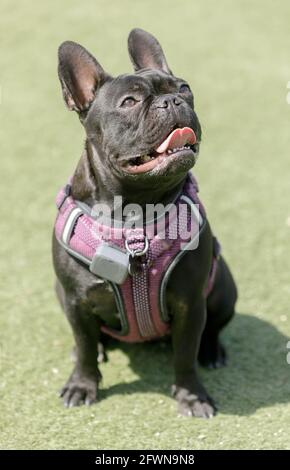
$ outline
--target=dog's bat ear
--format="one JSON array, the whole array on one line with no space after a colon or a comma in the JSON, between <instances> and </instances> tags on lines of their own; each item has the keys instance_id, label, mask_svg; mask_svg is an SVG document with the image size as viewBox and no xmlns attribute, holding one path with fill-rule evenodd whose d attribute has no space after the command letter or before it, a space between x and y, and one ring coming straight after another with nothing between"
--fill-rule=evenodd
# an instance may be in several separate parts
<instances>
[{"instance_id":1,"label":"dog's bat ear","mask_svg":"<svg viewBox=\"0 0 290 470\"><path fill-rule=\"evenodd\" d=\"M74 42L70 41L66 41L59 46L58 55L58 73L62 88L63 96L68 108L81 113L87 110L94 99L96 91L106 80L108 76L101 66L96 60L85 48Z\"/></svg>"},{"instance_id":2,"label":"dog's bat ear","mask_svg":"<svg viewBox=\"0 0 290 470\"><path fill-rule=\"evenodd\" d=\"M145 68L162 70L163 71L170 74L172 73L168 66L165 56L160 44L154 36L147 32L139 28L134 28L130 33L128 39L128 47L129 55L135 71Z\"/></svg>"}]
</instances>

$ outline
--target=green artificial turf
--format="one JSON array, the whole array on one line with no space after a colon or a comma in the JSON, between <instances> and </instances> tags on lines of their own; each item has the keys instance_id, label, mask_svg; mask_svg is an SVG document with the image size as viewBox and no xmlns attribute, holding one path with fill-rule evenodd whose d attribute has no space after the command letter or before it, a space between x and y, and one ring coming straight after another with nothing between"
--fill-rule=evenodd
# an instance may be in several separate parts
<instances>
[{"instance_id":1,"label":"green artificial turf","mask_svg":"<svg viewBox=\"0 0 290 470\"><path fill-rule=\"evenodd\" d=\"M104 448L201 449L290 449L290 366L285 362L290 331L289 304L290 284L290 228L286 221L290 214L289 159L290 105L286 103L287 83L290 79L289 33L290 4L287 0L153 1L99 1L53 0L49 2L2 0L0 20L0 81L1 93L0 116L1 169L0 192L1 219L0 268L0 370L0 447L8 449L100 449ZM72 335L54 295L54 277L51 260L51 234L55 213L54 199L57 191L74 169L82 149L84 134L76 115L65 110L56 73L56 55L59 44L66 39L78 41L94 53L106 70L115 75L131 69L126 49L127 33L137 25L152 32L160 39L172 70L190 82L194 91L196 106L204 131L200 157L195 171L211 223L220 240L239 287L238 315L223 335L230 357L229 366L222 370L201 373L205 384L219 405L219 415L210 421L177 417L175 404L169 392L173 374L170 347L159 344L114 347L109 353L109 362L102 366L103 380L99 403L91 407L64 409L56 394L71 371Z\"/></svg>"}]
</instances>

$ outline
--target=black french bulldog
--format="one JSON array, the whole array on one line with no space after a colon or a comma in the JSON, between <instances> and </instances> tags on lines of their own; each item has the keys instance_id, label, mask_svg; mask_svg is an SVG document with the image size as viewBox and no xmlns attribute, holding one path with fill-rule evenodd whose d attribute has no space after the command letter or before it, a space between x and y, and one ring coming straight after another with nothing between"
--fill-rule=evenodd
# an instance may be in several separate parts
<instances>
[{"instance_id":1,"label":"black french bulldog","mask_svg":"<svg viewBox=\"0 0 290 470\"><path fill-rule=\"evenodd\" d=\"M130 32L128 43L130 57L135 70L135 74L126 74L113 78L107 74L93 56L81 46L73 42L64 42L59 49L59 76L65 101L69 109L77 112L86 132L85 148L72 179L72 195L74 199L84 202L91 207L101 201L112 206L114 195L121 195L125 203L137 203L143 206L148 203L165 203L172 200L178 188L184 183L187 173L195 164L201 138L201 127L194 109L193 95L186 81L173 75L168 66L160 44L152 35L140 29L135 29ZM175 268L167 286L166 299L171 316L171 332L174 354L175 380L173 390L180 414L208 418L215 414L216 407L198 378L197 363L211 368L226 365L226 353L219 340L219 332L233 316L237 295L235 283L224 259L219 257L216 279L210 294L206 300L203 291L209 275L213 254L213 236L208 221L200 237L198 248L187 253ZM97 348L101 338L100 328L104 319L110 324L110 317L116 309L113 294L108 284L93 274L81 263L67 253L54 236L53 241L53 258L57 281L57 295L71 325L76 343L76 364L61 394L67 407L94 403L97 399L100 374L98 365ZM192 128L198 141L188 149L180 150L165 159L153 152L174 128ZM150 164L143 159L145 155L150 157Z\"/></svg>"}]
</instances>

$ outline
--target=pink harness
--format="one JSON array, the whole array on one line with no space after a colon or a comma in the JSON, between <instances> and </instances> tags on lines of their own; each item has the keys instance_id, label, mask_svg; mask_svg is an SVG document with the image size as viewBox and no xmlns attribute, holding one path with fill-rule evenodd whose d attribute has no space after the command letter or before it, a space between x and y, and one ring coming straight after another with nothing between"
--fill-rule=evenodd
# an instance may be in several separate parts
<instances>
[{"instance_id":1,"label":"pink harness","mask_svg":"<svg viewBox=\"0 0 290 470\"><path fill-rule=\"evenodd\" d=\"M142 227L128 229L123 226L113 226L101 223L92 216L88 207L72 198L70 184L60 191L56 200L58 211L55 226L55 233L58 240L68 253L82 262L94 273L94 264L96 260L96 251L105 243L127 254L130 260L128 275L121 284L109 281L114 293L121 324L120 332L103 325L102 331L114 337L127 342L140 342L154 339L169 333L170 329L169 315L166 308L165 295L167 283L174 268L187 250L197 248L198 238L206 223L206 217L205 210L198 196L198 187L195 178L189 173L182 190L175 202L176 211L173 215L167 214L162 238L156 230L156 219ZM214 282L220 245L216 244L211 271L205 295L209 294ZM186 212L181 210L185 205L189 208ZM172 232L178 236L172 237Z\"/></svg>"}]
</instances>

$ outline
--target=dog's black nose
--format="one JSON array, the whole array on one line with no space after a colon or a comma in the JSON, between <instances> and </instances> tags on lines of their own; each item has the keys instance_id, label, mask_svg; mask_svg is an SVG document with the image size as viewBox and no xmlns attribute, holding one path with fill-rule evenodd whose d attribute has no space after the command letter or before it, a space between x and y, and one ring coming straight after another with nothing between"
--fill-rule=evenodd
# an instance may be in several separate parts
<instances>
[{"instance_id":1,"label":"dog's black nose","mask_svg":"<svg viewBox=\"0 0 290 470\"><path fill-rule=\"evenodd\" d=\"M177 106L181 104L181 100L174 95L163 95L159 97L158 97L156 101L156 107L159 108L168 108L170 105Z\"/></svg>"}]
</instances>

